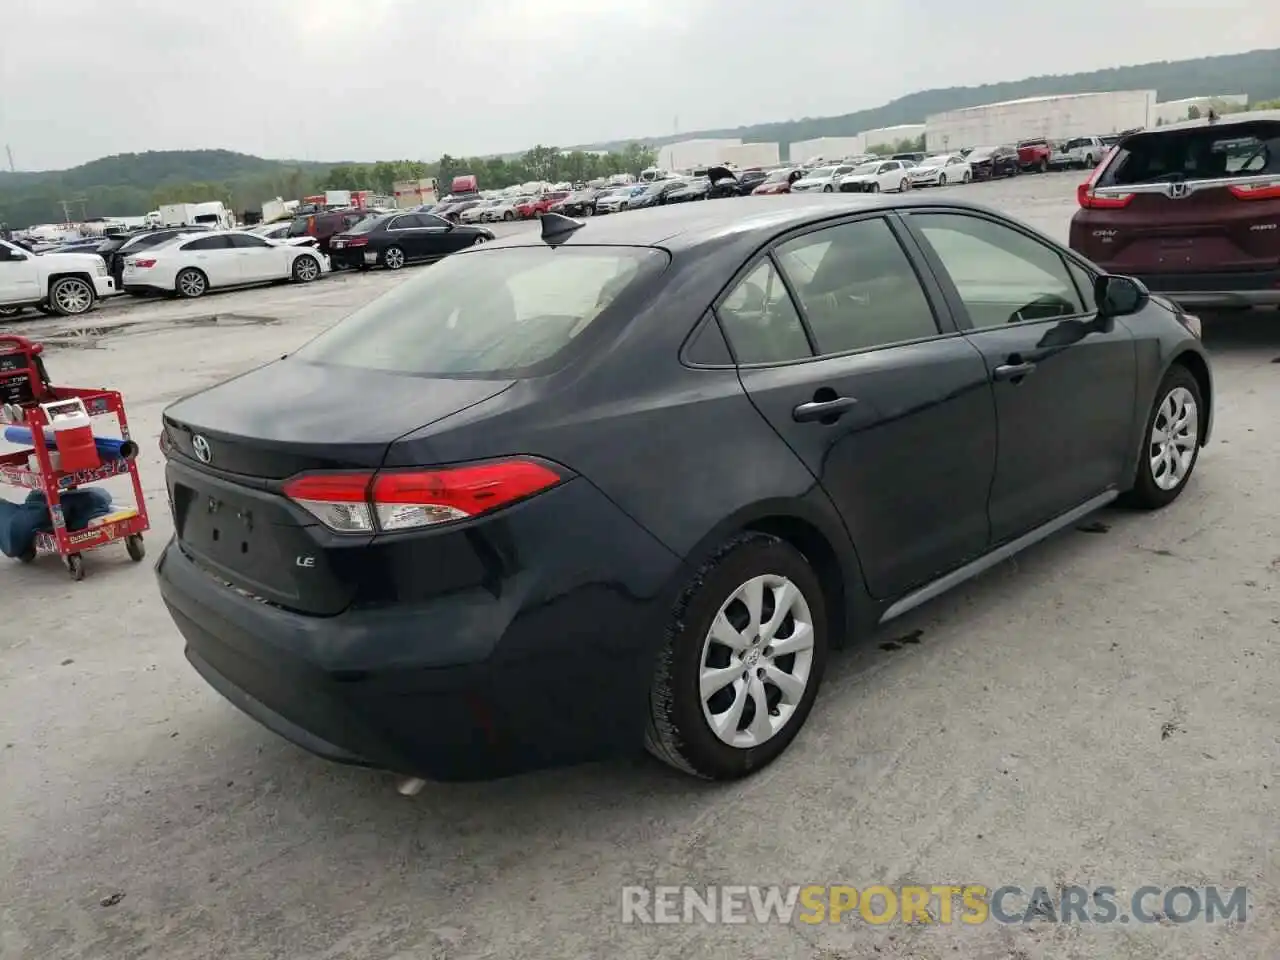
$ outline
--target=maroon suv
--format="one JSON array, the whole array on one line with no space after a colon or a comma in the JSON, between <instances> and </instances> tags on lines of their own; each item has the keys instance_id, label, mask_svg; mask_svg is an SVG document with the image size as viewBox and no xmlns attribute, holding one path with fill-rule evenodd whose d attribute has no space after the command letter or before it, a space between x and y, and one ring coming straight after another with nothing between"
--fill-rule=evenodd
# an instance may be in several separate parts
<instances>
[{"instance_id":1,"label":"maroon suv","mask_svg":"<svg viewBox=\"0 0 1280 960\"><path fill-rule=\"evenodd\" d=\"M1078 190L1079 206L1070 227L1070 246L1110 272L1137 276L1154 292L1165 294L1185 306L1238 307L1280 304L1280 114L1246 114L1162 126L1122 138Z\"/></svg>"}]
</instances>

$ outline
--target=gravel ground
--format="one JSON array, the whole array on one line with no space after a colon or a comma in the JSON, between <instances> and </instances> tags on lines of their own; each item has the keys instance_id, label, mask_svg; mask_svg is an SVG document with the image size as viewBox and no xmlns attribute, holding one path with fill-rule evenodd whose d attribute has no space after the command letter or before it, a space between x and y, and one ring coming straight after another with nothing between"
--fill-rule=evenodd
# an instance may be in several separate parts
<instances>
[{"instance_id":1,"label":"gravel ground","mask_svg":"<svg viewBox=\"0 0 1280 960\"><path fill-rule=\"evenodd\" d=\"M0 565L9 611L0 650L0 957L336 960L508 958L987 958L995 960L1251 957L1280 956L1277 825L1280 747L1280 429L1276 419L1280 313L1207 319L1220 394L1216 435L1184 497L1156 516L1107 511L894 624L889 632L835 658L810 725L783 760L749 781L724 787L692 783L641 757L488 784L429 786L414 800L398 796L388 775L327 765L278 739L222 702L189 668L146 564L132 565L120 546L89 555L87 580L72 586L54 561ZM153 517L152 555L170 534L156 436L162 407L179 396L277 356L405 277L380 273L208 297L199 303L112 303L78 323L42 320L26 327L60 344L47 357L56 381L120 388L145 451L140 464ZM1247 885L1251 904L1245 923L1018 924L623 924L620 891L629 884L964 884L1042 886ZM957 189L1064 239L1077 175L1052 175Z\"/></svg>"}]
</instances>

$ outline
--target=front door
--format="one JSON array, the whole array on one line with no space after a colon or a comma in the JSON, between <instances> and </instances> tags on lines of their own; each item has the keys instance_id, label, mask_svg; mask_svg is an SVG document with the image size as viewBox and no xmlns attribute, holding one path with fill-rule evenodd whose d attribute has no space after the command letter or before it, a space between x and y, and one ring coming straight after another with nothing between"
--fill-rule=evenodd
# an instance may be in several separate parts
<instances>
[{"instance_id":1,"label":"front door","mask_svg":"<svg viewBox=\"0 0 1280 960\"><path fill-rule=\"evenodd\" d=\"M236 250L232 247L229 235L223 234L216 234L191 240L182 245L182 251L186 254L190 265L198 268L205 274L211 287L235 285L242 282L241 263Z\"/></svg>"},{"instance_id":2,"label":"front door","mask_svg":"<svg viewBox=\"0 0 1280 960\"><path fill-rule=\"evenodd\" d=\"M290 260L289 251L284 248L276 246L259 237L247 234L228 234L238 262L239 282L246 283L260 282L288 277Z\"/></svg>"},{"instance_id":3,"label":"front door","mask_svg":"<svg viewBox=\"0 0 1280 960\"><path fill-rule=\"evenodd\" d=\"M779 244L722 301L716 311L736 355L743 387L762 414L813 473L841 513L859 555L868 589L878 598L895 598L983 553L988 543L987 499L996 461L996 423L982 355L953 329L935 285L922 282L887 219L873 215L803 233Z\"/></svg>"},{"instance_id":4,"label":"front door","mask_svg":"<svg viewBox=\"0 0 1280 960\"><path fill-rule=\"evenodd\" d=\"M990 507L993 543L1006 542L1124 482L1123 470L1130 457L1136 377L1135 342L1124 324L1098 320L1093 302L1091 273L1043 241L1006 223L969 212L919 211L904 217L933 260L935 271L969 340L981 351L992 379L999 429L999 454Z\"/></svg>"},{"instance_id":5,"label":"front door","mask_svg":"<svg viewBox=\"0 0 1280 960\"><path fill-rule=\"evenodd\" d=\"M35 255L7 242L0 241L0 304L27 303L37 301L41 296L41 288L36 266Z\"/></svg>"}]
</instances>

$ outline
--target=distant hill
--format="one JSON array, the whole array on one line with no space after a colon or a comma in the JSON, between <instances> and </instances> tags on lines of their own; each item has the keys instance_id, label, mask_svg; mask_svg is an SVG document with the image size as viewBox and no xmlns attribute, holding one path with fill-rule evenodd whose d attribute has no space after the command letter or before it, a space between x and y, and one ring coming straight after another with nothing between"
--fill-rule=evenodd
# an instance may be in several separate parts
<instances>
[{"instance_id":1,"label":"distant hill","mask_svg":"<svg viewBox=\"0 0 1280 960\"><path fill-rule=\"evenodd\" d=\"M1280 98L1280 48L1178 61L1163 61L1076 74L1045 76L972 87L953 87L912 93L875 108L838 116L770 122L741 127L693 131L642 139L650 148L693 138L735 137L750 142L776 142L782 144L829 136L853 136L863 131L924 121L927 116L955 109L1029 97L1153 88L1162 102L1199 96L1246 93L1252 102ZM631 141L613 141L579 145L568 149L613 150Z\"/></svg>"},{"instance_id":2,"label":"distant hill","mask_svg":"<svg viewBox=\"0 0 1280 960\"><path fill-rule=\"evenodd\" d=\"M63 219L65 209L74 219L83 216L141 215L162 203L220 199L238 209L255 206L275 196L296 197L310 192L335 164L288 160L271 160L226 150L136 152L106 157L67 170L36 172L0 172L0 219L14 228Z\"/></svg>"}]
</instances>

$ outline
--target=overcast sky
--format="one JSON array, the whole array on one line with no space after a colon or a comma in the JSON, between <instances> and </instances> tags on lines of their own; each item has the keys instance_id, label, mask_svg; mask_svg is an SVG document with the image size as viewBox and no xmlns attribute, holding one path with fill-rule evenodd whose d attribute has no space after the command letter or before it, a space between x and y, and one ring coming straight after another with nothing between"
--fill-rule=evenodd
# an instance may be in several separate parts
<instances>
[{"instance_id":1,"label":"overcast sky","mask_svg":"<svg viewBox=\"0 0 1280 960\"><path fill-rule=\"evenodd\" d=\"M1036 4L1021 0L883 0L844 4L831 0L210 0L0 0L0 141L12 148L19 170L62 168L114 153L164 149L227 148L273 158L374 160L510 152L537 144L560 145L699 129L854 112L917 90L1280 46L1280 15L1260 0L1072 0Z\"/></svg>"}]
</instances>

